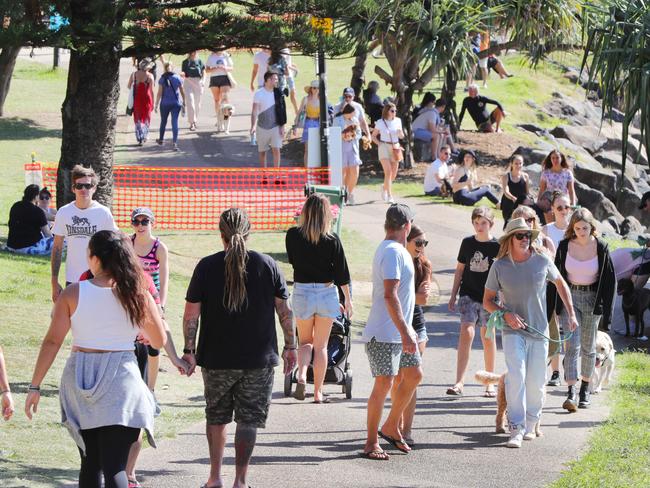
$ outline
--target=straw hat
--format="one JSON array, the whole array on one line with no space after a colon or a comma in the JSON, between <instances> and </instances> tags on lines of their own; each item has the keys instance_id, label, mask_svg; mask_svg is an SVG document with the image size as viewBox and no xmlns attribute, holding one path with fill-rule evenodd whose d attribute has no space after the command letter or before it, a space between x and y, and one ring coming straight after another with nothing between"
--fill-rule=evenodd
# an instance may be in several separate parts
<instances>
[{"instance_id":1,"label":"straw hat","mask_svg":"<svg viewBox=\"0 0 650 488\"><path fill-rule=\"evenodd\" d=\"M500 245L516 233L523 232L532 232L531 242L537 238L539 234L539 230L528 227L524 218L517 218L509 221L505 228L504 235L499 238Z\"/></svg>"},{"instance_id":2,"label":"straw hat","mask_svg":"<svg viewBox=\"0 0 650 488\"><path fill-rule=\"evenodd\" d=\"M310 85L304 87L305 92L308 94L309 94L311 88L314 88L319 89L319 81L317 80L312 80L310 83Z\"/></svg>"}]
</instances>

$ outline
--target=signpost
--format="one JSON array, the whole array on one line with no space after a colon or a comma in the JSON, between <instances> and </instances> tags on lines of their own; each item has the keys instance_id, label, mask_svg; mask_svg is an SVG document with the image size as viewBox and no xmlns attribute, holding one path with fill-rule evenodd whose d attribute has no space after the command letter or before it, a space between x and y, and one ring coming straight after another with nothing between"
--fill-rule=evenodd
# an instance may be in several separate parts
<instances>
[{"instance_id":1,"label":"signpost","mask_svg":"<svg viewBox=\"0 0 650 488\"><path fill-rule=\"evenodd\" d=\"M320 116L320 143L321 165L325 166L329 166L328 155L328 140L329 132L327 106L326 81L326 72L325 55L323 46L322 37L332 34L333 30L333 18L321 18L312 16L311 21L312 29L318 33L320 39L318 53L318 66L319 94Z\"/></svg>"}]
</instances>

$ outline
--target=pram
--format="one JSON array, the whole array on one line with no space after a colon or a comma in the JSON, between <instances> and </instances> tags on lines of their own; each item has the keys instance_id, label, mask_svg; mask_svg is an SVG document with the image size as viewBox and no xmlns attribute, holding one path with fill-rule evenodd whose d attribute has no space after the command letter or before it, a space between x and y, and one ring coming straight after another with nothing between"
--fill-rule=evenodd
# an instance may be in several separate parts
<instances>
[{"instance_id":1,"label":"pram","mask_svg":"<svg viewBox=\"0 0 650 488\"><path fill-rule=\"evenodd\" d=\"M327 349L328 364L325 375L324 385L333 384L342 386L342 391L348 400L352 398L352 382L353 378L348 359L351 345L350 329L351 321L343 314L342 314L334 320L330 334ZM285 396L291 396L292 392L293 384L297 382L297 367L293 371L285 375L284 390ZM307 375L307 383L313 384L313 357L308 368Z\"/></svg>"}]
</instances>

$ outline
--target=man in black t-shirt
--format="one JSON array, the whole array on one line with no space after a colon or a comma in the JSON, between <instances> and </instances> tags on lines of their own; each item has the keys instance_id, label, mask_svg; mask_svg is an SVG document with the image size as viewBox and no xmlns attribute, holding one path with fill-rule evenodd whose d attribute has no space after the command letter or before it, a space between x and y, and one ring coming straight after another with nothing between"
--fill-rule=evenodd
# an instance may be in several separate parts
<instances>
[{"instance_id":1,"label":"man in black t-shirt","mask_svg":"<svg viewBox=\"0 0 650 488\"><path fill-rule=\"evenodd\" d=\"M486 207L476 207L472 213L472 224L475 231L475 235L463 239L460 247L451 295L448 306L450 311L456 312L456 296L460 295L458 302L458 308L460 315L460 330L457 354L457 371L455 384L446 391L448 395L462 395L465 376L475 332L475 327L479 325L484 351L485 367L486 371L494 371L496 350L496 344L494 339L487 339L485 335L487 322L489 315L483 307L482 302L485 285L490 268L499 251L499 243L490 233L494 223L494 217L492 211ZM496 396L492 385L491 385L486 388L485 396L490 397Z\"/></svg>"},{"instance_id":2,"label":"man in black t-shirt","mask_svg":"<svg viewBox=\"0 0 650 488\"><path fill-rule=\"evenodd\" d=\"M466 109L475 123L479 131L488 133L493 132L499 132L502 119L506 117L506 112L498 101L479 95L478 85L470 85L468 92L468 96L463 101L458 124L459 130L462 122ZM497 106L490 114L487 109L486 104L493 104Z\"/></svg>"},{"instance_id":3,"label":"man in black t-shirt","mask_svg":"<svg viewBox=\"0 0 650 488\"><path fill-rule=\"evenodd\" d=\"M202 367L206 405L207 436L210 447L211 473L205 486L223 486L220 470L226 441L226 425L234 418L237 425L235 436L236 466L235 485L246 486L247 470L255 443L257 429L265 427L272 392L274 368L279 362L275 318L277 312L284 336L283 360L285 374L292 371L296 363L296 337L293 316L288 303L289 296L285 279L272 257L246 249L246 241L250 231L248 216L241 209L231 208L221 215L219 225L224 251L203 258L196 267L187 291L183 327L185 342L183 359L190 364L189 377L197 365ZM200 319L198 348L196 337Z\"/></svg>"},{"instance_id":4,"label":"man in black t-shirt","mask_svg":"<svg viewBox=\"0 0 650 488\"><path fill-rule=\"evenodd\" d=\"M39 193L39 189L38 185L32 184L25 188L23 197L21 201L14 203L10 210L8 225L9 229L7 243L7 247L13 251L26 254L34 254L49 255L51 251L52 239L46 216L43 210L37 206L37 201Z\"/></svg>"}]
</instances>

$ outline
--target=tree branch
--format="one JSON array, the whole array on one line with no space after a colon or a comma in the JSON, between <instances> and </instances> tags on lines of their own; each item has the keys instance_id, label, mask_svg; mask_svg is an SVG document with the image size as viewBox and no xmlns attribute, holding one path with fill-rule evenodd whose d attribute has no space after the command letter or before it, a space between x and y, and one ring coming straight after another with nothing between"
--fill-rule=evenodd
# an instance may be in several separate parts
<instances>
[{"instance_id":1,"label":"tree branch","mask_svg":"<svg viewBox=\"0 0 650 488\"><path fill-rule=\"evenodd\" d=\"M393 80L391 75L384 70L384 69L377 65L374 70L375 74L377 74L387 85L392 86L392 82Z\"/></svg>"}]
</instances>

